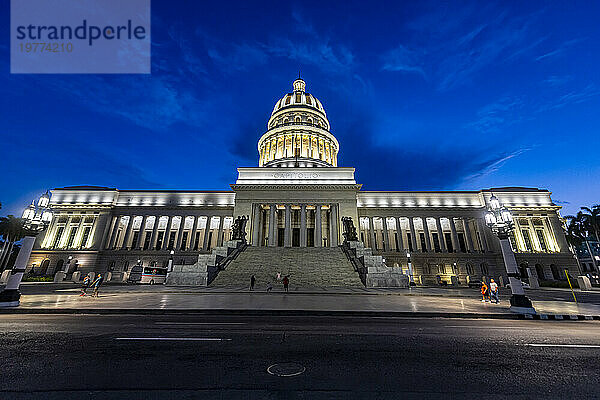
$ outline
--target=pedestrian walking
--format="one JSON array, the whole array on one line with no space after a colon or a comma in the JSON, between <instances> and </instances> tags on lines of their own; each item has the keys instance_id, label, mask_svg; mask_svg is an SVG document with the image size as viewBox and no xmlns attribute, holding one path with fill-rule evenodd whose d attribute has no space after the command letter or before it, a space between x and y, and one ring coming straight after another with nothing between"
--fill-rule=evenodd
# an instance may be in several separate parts
<instances>
[{"instance_id":1,"label":"pedestrian walking","mask_svg":"<svg viewBox=\"0 0 600 400\"><path fill-rule=\"evenodd\" d=\"M276 278L278 282L281 281L281 272L279 272L278 271L277 276Z\"/></svg>"},{"instance_id":2,"label":"pedestrian walking","mask_svg":"<svg viewBox=\"0 0 600 400\"><path fill-rule=\"evenodd\" d=\"M91 281L90 277L86 275L83 280L81 292L80 296L85 296L87 293L87 291L90 286Z\"/></svg>"},{"instance_id":3,"label":"pedestrian walking","mask_svg":"<svg viewBox=\"0 0 600 400\"><path fill-rule=\"evenodd\" d=\"M92 284L93 290L92 298L93 297L99 298L99 288L102 283L104 279L103 275L102 274L98 274L98 275Z\"/></svg>"},{"instance_id":4,"label":"pedestrian walking","mask_svg":"<svg viewBox=\"0 0 600 400\"><path fill-rule=\"evenodd\" d=\"M499 290L498 285L494 280L495 279L491 279L490 286L490 295L491 293L490 299L490 303L492 298L494 299L496 304L500 303L499 302L498 291Z\"/></svg>"},{"instance_id":5,"label":"pedestrian walking","mask_svg":"<svg viewBox=\"0 0 600 400\"><path fill-rule=\"evenodd\" d=\"M271 292L273 288L273 287L270 281L267 283L266 292Z\"/></svg>"},{"instance_id":6,"label":"pedestrian walking","mask_svg":"<svg viewBox=\"0 0 600 400\"><path fill-rule=\"evenodd\" d=\"M481 290L482 298L481 302L486 302L488 295L489 297L488 291L489 289L487 284L483 281L482 282Z\"/></svg>"},{"instance_id":7,"label":"pedestrian walking","mask_svg":"<svg viewBox=\"0 0 600 400\"><path fill-rule=\"evenodd\" d=\"M283 283L285 293L286 292L288 292L289 286L289 279L287 275L283 278Z\"/></svg>"},{"instance_id":8,"label":"pedestrian walking","mask_svg":"<svg viewBox=\"0 0 600 400\"><path fill-rule=\"evenodd\" d=\"M252 275L250 279L250 291L253 291L256 281L256 279L254 275Z\"/></svg>"}]
</instances>

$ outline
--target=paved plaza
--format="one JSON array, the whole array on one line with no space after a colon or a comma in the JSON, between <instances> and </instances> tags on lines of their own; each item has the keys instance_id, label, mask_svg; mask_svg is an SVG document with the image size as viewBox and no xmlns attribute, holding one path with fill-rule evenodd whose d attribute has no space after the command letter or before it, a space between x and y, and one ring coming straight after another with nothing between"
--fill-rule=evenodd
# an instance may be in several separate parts
<instances>
[{"instance_id":1,"label":"paved plaza","mask_svg":"<svg viewBox=\"0 0 600 400\"><path fill-rule=\"evenodd\" d=\"M501 295L499 304L481 302L478 290L462 288L456 289L431 287L404 289L380 289L305 287L292 287L289 293L283 292L282 288L276 287L269 293L259 286L255 291L250 292L246 287L216 288L174 288L160 285L148 286L107 285L102 287L99 299L79 296L80 288L74 284L23 284L20 310L36 309L63 310L123 310L146 312L153 310L240 311L286 311L331 312L414 313L424 315L474 314L487 315L509 314L509 293L505 290ZM600 291L576 292L579 302L574 302L570 291L557 289L528 291L539 314L561 314L600 315Z\"/></svg>"}]
</instances>

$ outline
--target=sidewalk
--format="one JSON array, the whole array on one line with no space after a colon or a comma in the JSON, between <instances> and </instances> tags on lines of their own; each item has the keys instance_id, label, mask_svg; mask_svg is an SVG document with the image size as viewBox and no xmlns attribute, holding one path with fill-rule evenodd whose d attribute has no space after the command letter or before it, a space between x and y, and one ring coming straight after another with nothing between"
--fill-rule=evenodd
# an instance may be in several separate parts
<instances>
[{"instance_id":1,"label":"sidewalk","mask_svg":"<svg viewBox=\"0 0 600 400\"><path fill-rule=\"evenodd\" d=\"M24 288L20 307L1 312L38 313L172 313L280 313L326 314L384 316L388 315L401 316L498 318L517 318L509 309L508 295L502 295L500 304L483 303L475 290L450 290L439 288L428 288L365 290L358 289L354 290L328 288L321 291L307 291L296 288L288 293L277 291L269 293L262 291L249 292L246 288L232 288L228 291L212 289L155 287L107 286L102 288L100 298L79 297L79 286L66 286L50 292L27 294L29 288ZM571 301L533 300L534 306L539 314L550 314L600 316L600 304L582 303L577 304Z\"/></svg>"}]
</instances>

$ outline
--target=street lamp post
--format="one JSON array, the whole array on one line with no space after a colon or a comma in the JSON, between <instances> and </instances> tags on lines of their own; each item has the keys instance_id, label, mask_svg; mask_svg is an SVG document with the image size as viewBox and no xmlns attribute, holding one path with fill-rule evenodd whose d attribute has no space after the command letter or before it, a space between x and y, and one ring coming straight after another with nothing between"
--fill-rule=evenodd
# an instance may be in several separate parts
<instances>
[{"instance_id":1,"label":"street lamp post","mask_svg":"<svg viewBox=\"0 0 600 400\"><path fill-rule=\"evenodd\" d=\"M23 240L12 271L4 290L0 294L0 307L17 307L20 303L20 294L19 287L23 276L35 242L36 236L48 226L52 218L52 213L49 208L50 194L47 192L41 196L36 205L35 201L24 210L22 217L26 234Z\"/></svg>"},{"instance_id":2,"label":"street lamp post","mask_svg":"<svg viewBox=\"0 0 600 400\"><path fill-rule=\"evenodd\" d=\"M173 268L173 262L174 250L171 250L170 252L170 256L168 260L167 271L168 273L172 272Z\"/></svg>"},{"instance_id":3,"label":"street lamp post","mask_svg":"<svg viewBox=\"0 0 600 400\"><path fill-rule=\"evenodd\" d=\"M511 306L510 309L512 312L526 314L535 314L535 310L529 298L525 295L519 273L515 257L509 240L509 236L514 227L513 217L508 209L501 205L497 197L492 194L489 203L488 211L485 216L486 223L495 235L497 235L500 241L501 249L512 294L510 301Z\"/></svg>"}]
</instances>

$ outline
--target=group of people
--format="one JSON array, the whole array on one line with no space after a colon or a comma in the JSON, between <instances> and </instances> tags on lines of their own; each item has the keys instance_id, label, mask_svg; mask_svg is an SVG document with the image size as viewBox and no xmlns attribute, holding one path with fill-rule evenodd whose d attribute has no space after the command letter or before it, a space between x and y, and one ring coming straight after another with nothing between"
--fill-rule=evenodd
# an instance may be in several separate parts
<instances>
[{"instance_id":1,"label":"group of people","mask_svg":"<svg viewBox=\"0 0 600 400\"><path fill-rule=\"evenodd\" d=\"M498 298L499 291L499 287L497 283L491 278L489 286L483 280L481 286L482 302L492 302L492 299L494 299L496 304L500 303L499 302L499 296Z\"/></svg>"},{"instance_id":2,"label":"group of people","mask_svg":"<svg viewBox=\"0 0 600 400\"><path fill-rule=\"evenodd\" d=\"M282 283L285 292L289 292L289 281L290 283L289 275L285 275L282 279L282 274L278 271L276 278L277 281ZM250 291L253 291L256 285L256 279L255 275L252 275L250 279ZM266 288L266 292L271 292L273 288L272 282L268 281L267 284Z\"/></svg>"},{"instance_id":3,"label":"group of people","mask_svg":"<svg viewBox=\"0 0 600 400\"><path fill-rule=\"evenodd\" d=\"M84 296L87 295L87 291L90 287L94 289L91 297L99 298L99 290L100 286L103 282L104 278L100 272L93 281L87 274L84 278L80 296Z\"/></svg>"}]
</instances>

